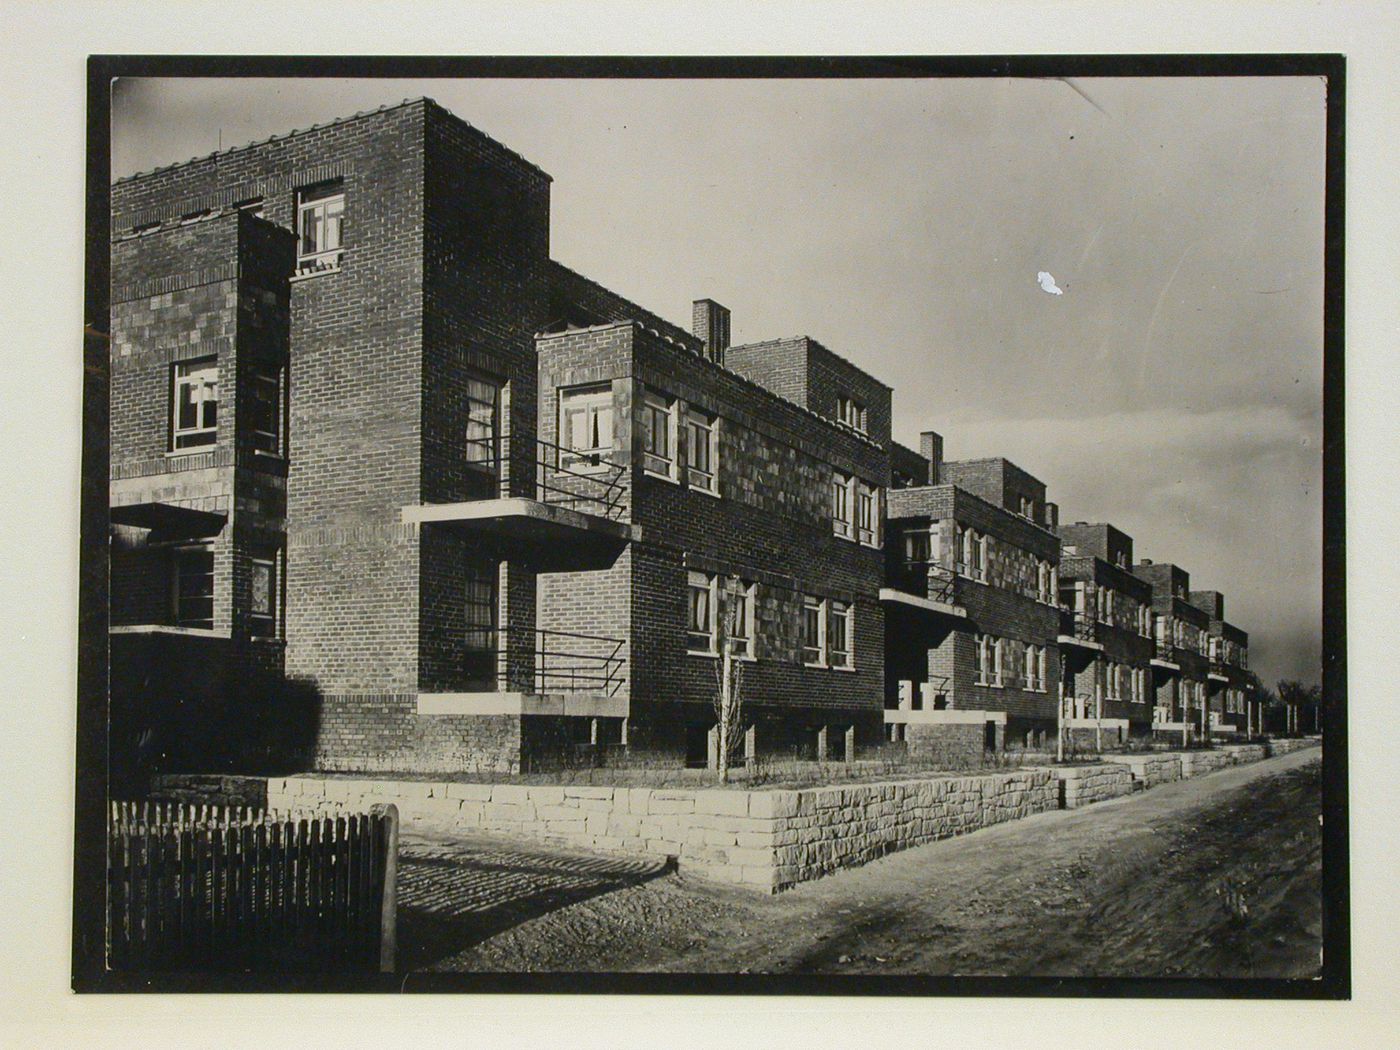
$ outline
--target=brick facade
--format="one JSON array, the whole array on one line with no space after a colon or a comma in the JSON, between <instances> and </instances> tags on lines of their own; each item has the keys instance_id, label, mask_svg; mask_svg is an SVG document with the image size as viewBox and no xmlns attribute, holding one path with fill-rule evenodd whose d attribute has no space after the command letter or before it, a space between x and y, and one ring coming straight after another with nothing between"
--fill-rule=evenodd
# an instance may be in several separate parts
<instances>
[{"instance_id":1,"label":"brick facade","mask_svg":"<svg viewBox=\"0 0 1400 1050\"><path fill-rule=\"evenodd\" d=\"M915 735L919 747L967 752L1053 729L1060 686L1056 511L1040 481L1004 459L944 463L940 436L925 433L919 452L893 442L891 388L808 336L729 347L730 312L710 299L695 300L688 332L549 258L550 176L429 100L417 99L117 181L112 190L111 494L114 691L128 713L188 704L225 712L204 750L157 740L164 762L298 764L332 771L518 771L605 753L641 763L704 760L718 657L696 652L695 609L708 607L712 635L738 584L751 596L748 654L741 667L750 752L832 756L878 743L903 681L924 684L934 706L1006 713L1006 724ZM1095 564L1086 580L1135 594L1224 641L1236 630L1178 595L1157 596L1157 575ZM911 579L904 534L921 531L933 554ZM981 637L998 640L997 680L978 667ZM961 557L965 529L984 545L975 571ZM1200 652L1181 677L1206 682L1210 656ZM155 683L151 661L180 665ZM691 581L715 591L696 607ZM136 713L126 735L144 740Z\"/></svg>"}]
</instances>

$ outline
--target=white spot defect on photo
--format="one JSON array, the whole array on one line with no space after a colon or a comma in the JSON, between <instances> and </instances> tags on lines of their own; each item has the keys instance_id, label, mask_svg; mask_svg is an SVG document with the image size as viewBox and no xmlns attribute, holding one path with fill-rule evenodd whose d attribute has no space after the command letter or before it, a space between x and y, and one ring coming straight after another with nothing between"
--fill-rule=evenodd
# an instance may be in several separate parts
<instances>
[{"instance_id":1,"label":"white spot defect on photo","mask_svg":"<svg viewBox=\"0 0 1400 1050\"><path fill-rule=\"evenodd\" d=\"M1048 272L1040 270L1037 274L1037 279L1041 289L1049 294L1058 296L1064 294L1064 290L1057 286L1054 277Z\"/></svg>"}]
</instances>

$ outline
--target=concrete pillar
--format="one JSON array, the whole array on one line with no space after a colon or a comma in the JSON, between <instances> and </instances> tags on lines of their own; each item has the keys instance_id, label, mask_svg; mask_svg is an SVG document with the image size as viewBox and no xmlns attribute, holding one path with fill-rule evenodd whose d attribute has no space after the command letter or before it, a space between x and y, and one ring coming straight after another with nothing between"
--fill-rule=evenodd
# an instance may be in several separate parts
<instances>
[{"instance_id":1,"label":"concrete pillar","mask_svg":"<svg viewBox=\"0 0 1400 1050\"><path fill-rule=\"evenodd\" d=\"M817 761L823 761L828 757L829 751L829 727L822 726L817 735Z\"/></svg>"},{"instance_id":2,"label":"concrete pillar","mask_svg":"<svg viewBox=\"0 0 1400 1050\"><path fill-rule=\"evenodd\" d=\"M848 763L855 761L856 741L856 731L854 726L850 726L845 733L845 761Z\"/></svg>"},{"instance_id":3,"label":"concrete pillar","mask_svg":"<svg viewBox=\"0 0 1400 1050\"><path fill-rule=\"evenodd\" d=\"M752 763L757 758L757 750L756 725L751 725L745 730L744 737L744 756L746 763Z\"/></svg>"},{"instance_id":4,"label":"concrete pillar","mask_svg":"<svg viewBox=\"0 0 1400 1050\"><path fill-rule=\"evenodd\" d=\"M901 680L898 684L899 709L906 711L913 709L914 686L914 682L907 680Z\"/></svg>"},{"instance_id":5,"label":"concrete pillar","mask_svg":"<svg viewBox=\"0 0 1400 1050\"><path fill-rule=\"evenodd\" d=\"M719 737L718 726L714 726L707 732L707 768L713 770L718 770L719 742Z\"/></svg>"}]
</instances>

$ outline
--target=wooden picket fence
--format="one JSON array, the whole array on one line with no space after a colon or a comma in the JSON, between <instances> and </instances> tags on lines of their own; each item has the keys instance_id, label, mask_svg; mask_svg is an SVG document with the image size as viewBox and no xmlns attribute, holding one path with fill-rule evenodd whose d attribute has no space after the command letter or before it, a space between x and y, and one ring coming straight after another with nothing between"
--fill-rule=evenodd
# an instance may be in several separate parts
<instances>
[{"instance_id":1,"label":"wooden picket fence","mask_svg":"<svg viewBox=\"0 0 1400 1050\"><path fill-rule=\"evenodd\" d=\"M109 813L107 931L108 958L111 969L183 971L234 970L393 971L395 963L396 864L399 813L394 805L374 806L369 813L335 816L270 812L239 807L153 803L113 802Z\"/></svg>"}]
</instances>

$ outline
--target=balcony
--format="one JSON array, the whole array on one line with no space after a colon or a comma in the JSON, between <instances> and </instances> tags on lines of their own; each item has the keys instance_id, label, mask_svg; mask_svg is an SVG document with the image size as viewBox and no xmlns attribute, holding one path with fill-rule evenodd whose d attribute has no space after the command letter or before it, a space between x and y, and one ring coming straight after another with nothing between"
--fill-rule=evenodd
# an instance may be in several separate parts
<instances>
[{"instance_id":1,"label":"balcony","mask_svg":"<svg viewBox=\"0 0 1400 1050\"><path fill-rule=\"evenodd\" d=\"M1092 615L1086 612L1067 610L1062 609L1060 613L1060 632L1056 641L1069 664L1068 669L1072 674L1084 670L1105 648L1098 640L1098 625Z\"/></svg>"},{"instance_id":2,"label":"balcony","mask_svg":"<svg viewBox=\"0 0 1400 1050\"><path fill-rule=\"evenodd\" d=\"M479 539L498 557L527 564L539 571L576 571L610 566L627 543L640 538L640 530L628 521L626 469L605 459L600 453L581 454L542 440L534 440L526 488L533 496L513 495L510 471L520 469L520 459L504 459L499 441L493 439L469 444L472 465L485 480L488 494L482 498L454 503L410 505L401 509L403 522L451 528Z\"/></svg>"},{"instance_id":3,"label":"balcony","mask_svg":"<svg viewBox=\"0 0 1400 1050\"><path fill-rule=\"evenodd\" d=\"M479 687L466 692L419 693L417 707L419 714L450 715L532 714L601 717L626 717L628 704L625 693L627 660L622 652L625 641L604 636L547 629L490 632L481 639L492 647L475 650L468 654L468 663L480 666ZM506 639L505 647L495 644L500 637Z\"/></svg>"},{"instance_id":4,"label":"balcony","mask_svg":"<svg viewBox=\"0 0 1400 1050\"><path fill-rule=\"evenodd\" d=\"M880 588L879 599L887 610L908 613L916 620L944 635L951 629L969 624L966 609L956 603L956 578L952 572L940 566L914 562L905 572L897 574L893 582L899 586ZM921 571L914 571L916 565Z\"/></svg>"},{"instance_id":5,"label":"balcony","mask_svg":"<svg viewBox=\"0 0 1400 1050\"><path fill-rule=\"evenodd\" d=\"M1150 662L1152 667L1158 674L1159 679L1179 676L1181 672L1180 664L1176 660L1176 646L1169 640L1155 639L1154 644L1154 655Z\"/></svg>"}]
</instances>

